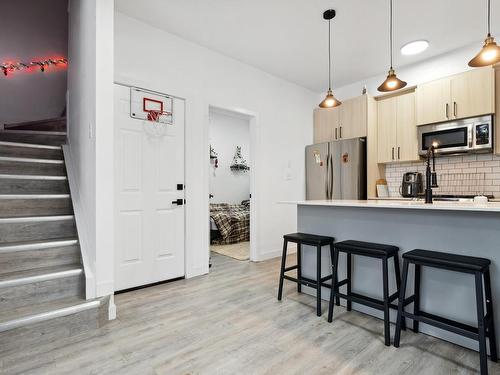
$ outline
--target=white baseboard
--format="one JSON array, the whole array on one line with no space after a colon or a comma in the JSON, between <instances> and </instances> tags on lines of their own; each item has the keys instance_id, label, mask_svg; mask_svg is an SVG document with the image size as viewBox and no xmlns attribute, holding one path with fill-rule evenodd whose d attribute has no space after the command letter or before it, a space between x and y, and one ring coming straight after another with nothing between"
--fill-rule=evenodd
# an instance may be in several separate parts
<instances>
[{"instance_id":1,"label":"white baseboard","mask_svg":"<svg viewBox=\"0 0 500 375\"><path fill-rule=\"evenodd\" d=\"M114 296L112 293L110 296L108 308L108 320L112 320L116 319L117 315L117 310L116 306L114 302Z\"/></svg>"}]
</instances>

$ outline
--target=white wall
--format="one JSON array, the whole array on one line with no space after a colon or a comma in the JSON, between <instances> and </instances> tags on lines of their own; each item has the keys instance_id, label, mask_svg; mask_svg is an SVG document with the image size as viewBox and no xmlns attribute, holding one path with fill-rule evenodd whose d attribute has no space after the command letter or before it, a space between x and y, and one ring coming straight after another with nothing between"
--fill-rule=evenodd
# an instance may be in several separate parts
<instances>
[{"instance_id":1,"label":"white wall","mask_svg":"<svg viewBox=\"0 0 500 375\"><path fill-rule=\"evenodd\" d=\"M95 295L99 296L113 294L114 245L113 238L113 141L113 28L114 6L113 0L70 0L69 39L68 103L69 150L71 161L71 172L77 191L72 190L80 240L87 267L85 271L95 277ZM92 298L92 291L87 290L87 296Z\"/></svg>"},{"instance_id":2,"label":"white wall","mask_svg":"<svg viewBox=\"0 0 500 375\"><path fill-rule=\"evenodd\" d=\"M254 221L257 238L258 260L279 255L283 233L296 230L296 207L276 204L278 201L304 198L304 146L312 141L312 109L317 101L317 94L256 69L119 13L115 13L115 77L118 82L127 83L186 98L186 224L186 271L187 277L208 272L208 179L208 127L209 105L229 109L242 109L257 114L255 128L257 143L252 157L257 172L254 180L253 202L257 210L257 216ZM287 165L291 165L291 174L286 173Z\"/></svg>"},{"instance_id":3,"label":"white wall","mask_svg":"<svg viewBox=\"0 0 500 375\"><path fill-rule=\"evenodd\" d=\"M36 0L24 0L16 2L2 2L1 11L1 23L0 64L6 63L29 62L40 59L67 57L68 27L67 0L50 0L50 7L47 2ZM21 122L59 117L63 112L66 105L66 91L67 87L66 68L61 66L57 67L51 66L43 73L39 70L13 72L6 77L0 71L0 124Z\"/></svg>"},{"instance_id":4,"label":"white wall","mask_svg":"<svg viewBox=\"0 0 500 375\"><path fill-rule=\"evenodd\" d=\"M230 169L237 146L241 147L242 156L247 162L249 167L251 162L250 155L250 138L249 119L210 109L209 130L210 143L218 154L218 168L214 168L214 161L212 160L209 168L210 180L210 192L214 197L209 201L212 203L223 203L240 204L241 201L249 199L250 189L250 172L234 171Z\"/></svg>"}]
</instances>

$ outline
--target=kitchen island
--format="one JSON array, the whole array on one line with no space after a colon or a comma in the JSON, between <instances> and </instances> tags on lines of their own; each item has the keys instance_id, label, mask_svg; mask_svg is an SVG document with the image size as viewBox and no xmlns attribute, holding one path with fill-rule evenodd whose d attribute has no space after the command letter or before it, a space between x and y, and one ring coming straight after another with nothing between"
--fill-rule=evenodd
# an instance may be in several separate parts
<instances>
[{"instance_id":1,"label":"kitchen island","mask_svg":"<svg viewBox=\"0 0 500 375\"><path fill-rule=\"evenodd\" d=\"M436 202L432 204L426 204L422 201L371 200L367 201L348 200L282 202L297 205L298 231L335 237L336 242L349 239L389 244L400 247L400 257L404 252L417 248L488 258L492 263L490 267L491 271L496 330L500 338L500 203L490 203L479 205L469 202ZM423 267L421 277L421 310L472 325L477 327L474 282L473 276L444 270ZM353 291L377 298L382 297L382 275L379 260L358 256L353 256ZM477 350L478 342L421 323L420 331ZM303 275L315 279L315 252L305 246L302 255ZM325 247L322 254L323 275L329 274L331 265L329 250ZM354 303L353 309L382 318L382 312ZM343 279L346 273L345 254L340 253L339 262L339 278ZM395 291L395 282L393 265L389 262L389 280L391 293ZM413 294L413 267L410 267L407 296ZM321 298L328 300L330 290L324 287ZM306 293L315 294L314 289L302 288ZM391 320L395 323L396 311L391 311ZM413 305L408 305L406 309L412 309ZM402 343L406 342L404 333ZM391 336L394 329L392 325Z\"/></svg>"}]
</instances>

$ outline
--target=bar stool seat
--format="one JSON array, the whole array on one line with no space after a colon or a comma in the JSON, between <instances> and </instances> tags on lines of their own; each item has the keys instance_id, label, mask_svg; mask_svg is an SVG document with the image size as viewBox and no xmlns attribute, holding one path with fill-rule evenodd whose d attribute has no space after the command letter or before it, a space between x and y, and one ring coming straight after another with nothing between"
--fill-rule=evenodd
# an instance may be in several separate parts
<instances>
[{"instance_id":1,"label":"bar stool seat","mask_svg":"<svg viewBox=\"0 0 500 375\"><path fill-rule=\"evenodd\" d=\"M316 304L317 316L321 316L321 287L331 288L331 283L326 282L332 278L332 273L326 276L322 276L321 257L323 246L329 246L331 254L333 253L334 239L333 237L298 232L284 235L283 251L281 263L280 275L278 293L278 300L282 299L284 279L297 283L297 292L301 292L302 285L308 286L316 289ZM302 245L312 246L316 248L316 279L307 278L302 275ZM286 261L288 246L288 242L297 243L297 264L286 268ZM290 276L285 273L293 270L297 270L297 277ZM340 301L337 297L337 305L340 305Z\"/></svg>"},{"instance_id":2,"label":"bar stool seat","mask_svg":"<svg viewBox=\"0 0 500 375\"><path fill-rule=\"evenodd\" d=\"M334 239L333 237L324 236L305 233L301 233L297 233L287 234L283 236L286 241L296 243L313 246L324 246L333 243Z\"/></svg>"},{"instance_id":3,"label":"bar stool seat","mask_svg":"<svg viewBox=\"0 0 500 375\"><path fill-rule=\"evenodd\" d=\"M488 374L486 340L489 339L491 361L497 362L497 349L490 275L489 267L491 263L489 259L420 249L416 249L403 254L403 269L394 342L394 347L399 347L400 343L402 325L406 317L412 319L414 332L419 332L419 321L423 323L479 341L480 367L480 374L484 375ZM421 270L423 266L470 274L474 275L474 279L476 295L477 327L426 312L420 309L420 288ZM415 269L414 293L411 297L406 297L406 288L408 277L409 264L414 264ZM405 307L413 302L413 313L405 311Z\"/></svg>"},{"instance_id":4,"label":"bar stool seat","mask_svg":"<svg viewBox=\"0 0 500 375\"><path fill-rule=\"evenodd\" d=\"M413 263L417 262L423 264L434 265L440 268L448 268L454 270L460 269L460 270L473 272L478 271L485 271L491 263L490 259L468 256L432 251L420 249L416 249L403 254L403 259L408 259Z\"/></svg>"},{"instance_id":5,"label":"bar stool seat","mask_svg":"<svg viewBox=\"0 0 500 375\"><path fill-rule=\"evenodd\" d=\"M390 257L395 255L399 250L399 248L395 246L384 244L368 242L352 240L347 240L345 241L339 242L334 246L342 251L350 252L350 253L358 255L363 255L373 257Z\"/></svg>"}]
</instances>

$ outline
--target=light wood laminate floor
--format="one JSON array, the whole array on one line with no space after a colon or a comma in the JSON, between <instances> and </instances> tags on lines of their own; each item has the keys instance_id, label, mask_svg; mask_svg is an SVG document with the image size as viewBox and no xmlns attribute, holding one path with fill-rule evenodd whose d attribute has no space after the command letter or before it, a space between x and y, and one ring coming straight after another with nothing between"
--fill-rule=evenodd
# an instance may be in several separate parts
<instances>
[{"instance_id":1,"label":"light wood laminate floor","mask_svg":"<svg viewBox=\"0 0 500 375\"><path fill-rule=\"evenodd\" d=\"M337 308L334 323L328 324L325 304L323 317L315 317L315 298L304 294L298 295L293 283L286 283L284 300L280 303L276 299L279 259L259 263L243 262L215 254L212 258L213 266L209 275L165 284L116 296L118 319L95 331L40 347L21 348L16 352L0 359L0 374L164 374L172 375L201 374L456 374L478 374L478 357L477 353L422 334L404 333L400 349L384 346L382 321L366 315ZM500 374L500 366L489 362L490 374Z\"/></svg>"}]
</instances>

